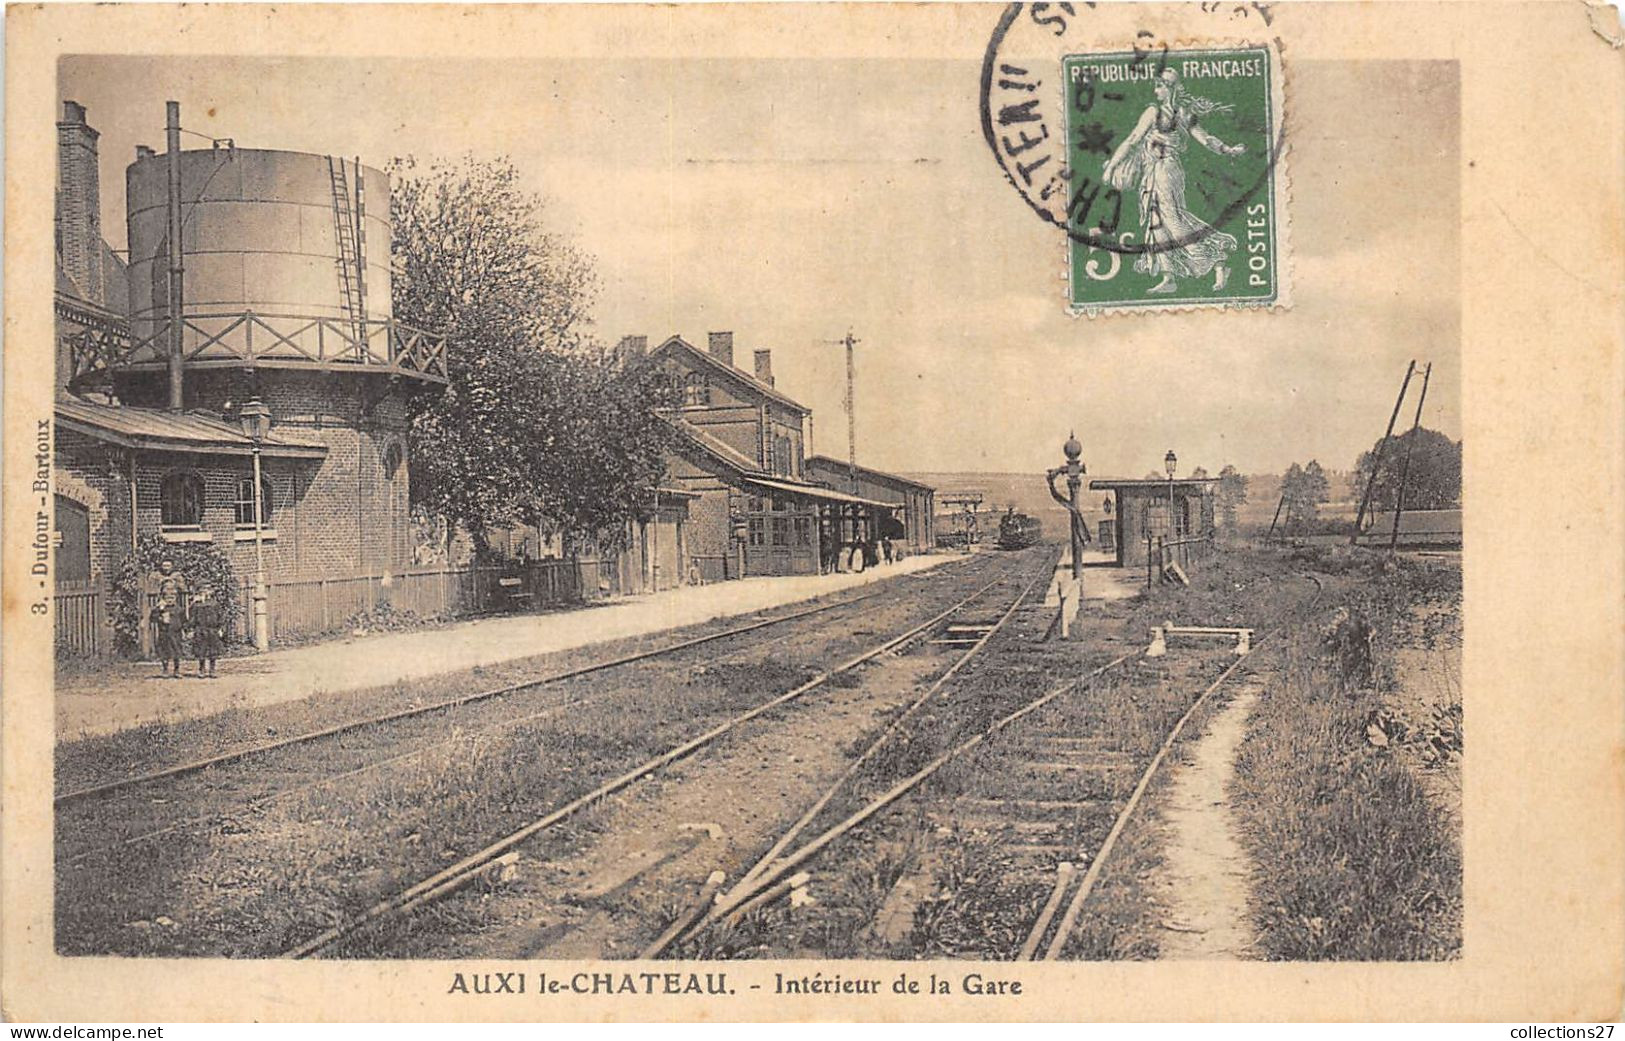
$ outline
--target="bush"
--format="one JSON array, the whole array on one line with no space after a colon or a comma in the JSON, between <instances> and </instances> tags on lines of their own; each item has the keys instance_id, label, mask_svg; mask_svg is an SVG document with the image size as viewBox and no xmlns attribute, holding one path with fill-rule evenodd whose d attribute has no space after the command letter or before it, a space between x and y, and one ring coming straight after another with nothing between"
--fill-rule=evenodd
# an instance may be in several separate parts
<instances>
[{"instance_id":1,"label":"bush","mask_svg":"<svg viewBox=\"0 0 1625 1041\"><path fill-rule=\"evenodd\" d=\"M135 550L117 567L112 586L111 612L116 650L133 658L141 647L141 627L146 624L146 608L141 595L145 578L157 570L163 560L168 559L185 579L192 594L207 587L222 610L227 643L234 638L241 609L238 597L238 582L229 558L211 543L167 543L156 532L140 536Z\"/></svg>"}]
</instances>

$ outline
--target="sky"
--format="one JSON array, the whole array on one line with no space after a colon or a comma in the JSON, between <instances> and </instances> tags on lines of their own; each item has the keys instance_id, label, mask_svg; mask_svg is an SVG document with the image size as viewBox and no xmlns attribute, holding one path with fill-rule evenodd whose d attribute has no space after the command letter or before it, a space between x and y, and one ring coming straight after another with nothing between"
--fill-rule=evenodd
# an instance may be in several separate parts
<instances>
[{"instance_id":1,"label":"sky","mask_svg":"<svg viewBox=\"0 0 1625 1041\"><path fill-rule=\"evenodd\" d=\"M680 334L701 346L709 330L734 331L736 360L748 368L752 349L771 349L778 388L814 409L813 451L845 457L843 335L856 335L858 460L893 471L1036 471L1062 462L1060 444L1075 429L1091 475L1138 476L1157 469L1170 447L1188 467L1277 473L1296 460L1346 470L1382 433L1409 359L1434 362L1423 424L1460 438L1459 86L1454 62L1288 62L1287 155L1293 306L1286 312L1193 312L1076 318L1065 313L1065 241L1009 187L982 139L977 106L979 63L966 60L713 60L690 58L500 60L246 59L87 56L62 59L57 93L82 103L100 134L104 229L114 247L123 248L123 171L140 143L163 149L164 101L178 100L187 129L241 145L355 156L380 167L396 156L509 156L547 202L546 221L594 259L600 285L593 316L599 339Z\"/></svg>"}]
</instances>

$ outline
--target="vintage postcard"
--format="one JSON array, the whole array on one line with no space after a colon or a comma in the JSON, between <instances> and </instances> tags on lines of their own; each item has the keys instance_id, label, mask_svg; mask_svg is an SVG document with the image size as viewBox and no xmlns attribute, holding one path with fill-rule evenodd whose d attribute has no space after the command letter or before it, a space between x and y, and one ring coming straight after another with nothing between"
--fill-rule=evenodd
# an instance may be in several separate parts
<instances>
[{"instance_id":1,"label":"vintage postcard","mask_svg":"<svg viewBox=\"0 0 1625 1041\"><path fill-rule=\"evenodd\" d=\"M1625 984L1621 683L1625 63L1611 11L1581 4L1209 4L379 5L15 5L7 11L3 1009L9 1020L1593 1020L1618 1016Z\"/></svg>"}]
</instances>

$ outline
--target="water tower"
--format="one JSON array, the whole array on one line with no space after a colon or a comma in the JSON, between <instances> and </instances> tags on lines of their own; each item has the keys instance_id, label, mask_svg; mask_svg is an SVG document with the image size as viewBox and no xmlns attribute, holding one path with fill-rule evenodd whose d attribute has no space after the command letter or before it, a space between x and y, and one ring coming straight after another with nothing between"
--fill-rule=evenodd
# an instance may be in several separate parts
<instances>
[{"instance_id":1,"label":"water tower","mask_svg":"<svg viewBox=\"0 0 1625 1041\"><path fill-rule=\"evenodd\" d=\"M318 467L272 475L278 510L297 524L298 534L279 549L279 572L336 573L397 569L411 562L406 438L409 397L445 383L445 341L395 321L391 305L389 178L383 171L342 157L231 146L179 151L177 122L169 144L179 162L142 146L126 174L129 259L129 339L124 349L104 363L119 397L127 405L218 413L233 422L244 403L256 399L268 406L276 435L322 444L327 453ZM170 248L177 223L179 250Z\"/></svg>"}]
</instances>

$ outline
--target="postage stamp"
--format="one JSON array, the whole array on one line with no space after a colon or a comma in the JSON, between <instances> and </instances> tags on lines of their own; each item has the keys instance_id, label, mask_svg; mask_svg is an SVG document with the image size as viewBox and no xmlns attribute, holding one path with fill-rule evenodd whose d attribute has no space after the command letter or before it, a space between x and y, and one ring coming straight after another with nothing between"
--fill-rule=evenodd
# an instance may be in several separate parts
<instances>
[{"instance_id":1,"label":"postage stamp","mask_svg":"<svg viewBox=\"0 0 1625 1041\"><path fill-rule=\"evenodd\" d=\"M1277 191L1279 108L1275 93L1280 73L1271 48L1260 46L1073 54L1063 59L1067 167L1071 176L1067 207L1069 304L1078 311L1179 306L1269 306L1281 299L1281 198Z\"/></svg>"}]
</instances>

